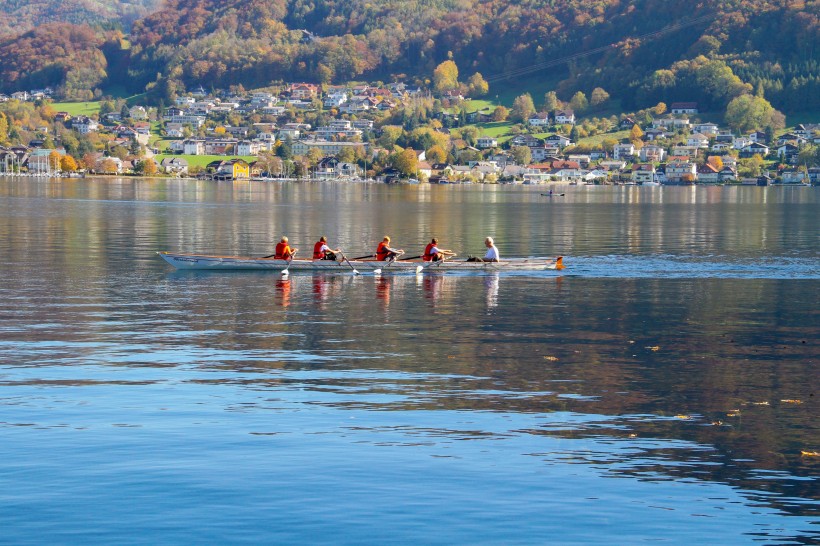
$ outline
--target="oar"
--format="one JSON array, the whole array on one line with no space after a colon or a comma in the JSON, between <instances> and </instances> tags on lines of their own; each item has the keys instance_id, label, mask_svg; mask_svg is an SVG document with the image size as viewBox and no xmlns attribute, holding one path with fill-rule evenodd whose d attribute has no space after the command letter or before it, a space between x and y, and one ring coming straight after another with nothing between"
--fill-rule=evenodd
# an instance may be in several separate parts
<instances>
[{"instance_id":1,"label":"oar","mask_svg":"<svg viewBox=\"0 0 820 546\"><path fill-rule=\"evenodd\" d=\"M445 255L441 260L435 262L431 262L427 267L432 267L443 264L448 258L453 258L457 256L456 254ZM416 269L416 275L421 274L426 267L422 265L418 265Z\"/></svg>"},{"instance_id":2,"label":"oar","mask_svg":"<svg viewBox=\"0 0 820 546\"><path fill-rule=\"evenodd\" d=\"M419 256L415 256L411 257L401 258L400 261L406 261L421 258L424 256L420 255Z\"/></svg>"},{"instance_id":3,"label":"oar","mask_svg":"<svg viewBox=\"0 0 820 546\"><path fill-rule=\"evenodd\" d=\"M395 256L393 258L388 260L388 263L386 267L385 265L385 269L389 268L397 259ZM376 275L381 274L382 270L381 268L378 268L373 270L373 274ZM401 255L400 253L399 256Z\"/></svg>"},{"instance_id":4,"label":"oar","mask_svg":"<svg viewBox=\"0 0 820 546\"><path fill-rule=\"evenodd\" d=\"M358 275L360 274L358 270L356 270L347 258L343 252L340 252L343 259L348 265L351 269L354 275Z\"/></svg>"},{"instance_id":5,"label":"oar","mask_svg":"<svg viewBox=\"0 0 820 546\"><path fill-rule=\"evenodd\" d=\"M281 271L281 275L286 277L289 273L288 269L294 257L295 253L294 251L293 254L292 252L287 260L287 264L285 269Z\"/></svg>"},{"instance_id":6,"label":"oar","mask_svg":"<svg viewBox=\"0 0 820 546\"><path fill-rule=\"evenodd\" d=\"M376 255L373 254L369 255L358 257L353 258L354 261L370 258L375 256Z\"/></svg>"}]
</instances>

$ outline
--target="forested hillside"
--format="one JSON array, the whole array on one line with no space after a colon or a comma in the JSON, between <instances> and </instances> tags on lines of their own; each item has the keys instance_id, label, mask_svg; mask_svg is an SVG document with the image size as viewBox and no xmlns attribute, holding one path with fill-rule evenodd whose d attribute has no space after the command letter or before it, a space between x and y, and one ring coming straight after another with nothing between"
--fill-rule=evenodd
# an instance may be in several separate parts
<instances>
[{"instance_id":1,"label":"forested hillside","mask_svg":"<svg viewBox=\"0 0 820 546\"><path fill-rule=\"evenodd\" d=\"M163 0L0 0L0 37L19 34L30 30L39 25L56 22L80 24L102 25L129 28L134 21L145 16L158 8Z\"/></svg>"},{"instance_id":2,"label":"forested hillside","mask_svg":"<svg viewBox=\"0 0 820 546\"><path fill-rule=\"evenodd\" d=\"M567 99L575 92L601 87L631 109L662 102L698 101L704 109L720 109L741 92L763 93L770 102L783 111L820 110L820 2L791 0L538 0L270 0L166 0L161 9L133 23L129 51L125 54L97 30L97 49L109 57L105 75L129 82L132 91L152 90L157 97L168 98L182 88L202 85L221 87L242 84L246 89L284 80L340 82L358 79L386 80L400 74L409 79L429 79L438 63L452 57L464 79L479 71L491 84L491 90L522 78L553 81L560 97ZM59 48L41 48L36 76L19 68L32 61L15 59L15 49L33 39L31 34L0 42L3 49L2 91L8 91L24 82L64 85L55 64L71 75L66 55L58 55ZM96 56L91 56L92 70L99 70Z\"/></svg>"}]
</instances>

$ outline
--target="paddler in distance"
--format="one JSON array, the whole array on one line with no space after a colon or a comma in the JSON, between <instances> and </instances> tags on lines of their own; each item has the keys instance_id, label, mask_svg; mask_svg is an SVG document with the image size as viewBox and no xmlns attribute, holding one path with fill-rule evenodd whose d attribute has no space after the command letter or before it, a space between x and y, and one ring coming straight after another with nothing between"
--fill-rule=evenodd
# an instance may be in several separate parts
<instances>
[{"instance_id":1,"label":"paddler in distance","mask_svg":"<svg viewBox=\"0 0 820 546\"><path fill-rule=\"evenodd\" d=\"M431 242L426 247L422 256L423 261L429 261L438 262L450 256L456 256L456 254L450 250L439 248L437 238L432 238Z\"/></svg>"},{"instance_id":2,"label":"paddler in distance","mask_svg":"<svg viewBox=\"0 0 820 546\"><path fill-rule=\"evenodd\" d=\"M313 257L314 260L336 260L337 254L341 254L341 249L331 249L327 244L327 238L323 235L314 246Z\"/></svg>"},{"instance_id":3,"label":"paddler in distance","mask_svg":"<svg viewBox=\"0 0 820 546\"><path fill-rule=\"evenodd\" d=\"M376 251L376 257L378 261L393 261L398 256L404 254L404 250L400 249L394 249L389 246L390 240L390 236L384 236L383 240L379 244Z\"/></svg>"}]
</instances>

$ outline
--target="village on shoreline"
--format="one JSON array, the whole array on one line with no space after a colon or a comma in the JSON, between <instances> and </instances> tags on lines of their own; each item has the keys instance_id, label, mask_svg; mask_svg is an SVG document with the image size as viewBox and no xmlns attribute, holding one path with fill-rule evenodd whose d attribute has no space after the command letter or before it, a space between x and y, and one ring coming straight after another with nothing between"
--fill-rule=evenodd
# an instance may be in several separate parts
<instances>
[{"instance_id":1,"label":"village on shoreline","mask_svg":"<svg viewBox=\"0 0 820 546\"><path fill-rule=\"evenodd\" d=\"M203 89L179 95L172 106L151 107L122 100L104 100L97 103L52 103L49 89L0 95L0 115L9 120L5 145L0 130L0 175L76 177L90 175L162 176L216 180L325 180L449 184L473 183L630 185L769 184L820 185L820 124L799 124L786 130L759 128L743 132L712 121L691 102L663 104L634 113L598 117L581 92L564 104L551 92L538 110L529 95L518 97L511 109L484 100L470 100L457 90L434 95L430 90L401 83L339 86L293 83L277 88L247 92L241 89L207 92ZM28 118L29 125L14 118L14 112L35 111ZM592 94L599 107L609 97L598 88Z\"/></svg>"}]
</instances>

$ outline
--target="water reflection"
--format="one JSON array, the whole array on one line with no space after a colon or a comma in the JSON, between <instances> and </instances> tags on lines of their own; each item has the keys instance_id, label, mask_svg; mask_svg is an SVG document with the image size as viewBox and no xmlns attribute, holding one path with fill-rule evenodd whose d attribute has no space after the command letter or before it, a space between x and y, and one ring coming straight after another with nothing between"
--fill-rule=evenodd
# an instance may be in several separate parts
<instances>
[{"instance_id":1,"label":"water reflection","mask_svg":"<svg viewBox=\"0 0 820 546\"><path fill-rule=\"evenodd\" d=\"M278 508L288 515L331 492L359 502L318 502L330 521L349 521L350 512L372 504L360 492L377 490L397 506L416 506L408 515L441 524L446 513L482 531L469 540L502 542L511 517L523 523L517 542L534 543L544 537L525 533L558 513L555 528L584 543L585 515L605 509L610 527L621 536L683 540L646 524L646 512L658 506L683 529L748 542L750 528L765 542L812 541L808 520L818 516L818 458L801 454L820 450L816 408L818 267L816 243L816 196L766 190L572 190L560 205L547 207L534 193L497 188L421 192L371 186L147 183L128 181L0 184L0 397L3 470L14 492L41 485L44 491L74 490L77 468L100 468L119 441L132 447L135 476L165 492L170 476L190 472L190 484L176 484L193 498L232 491L251 518L272 512L262 489L289 501ZM390 231L401 241L421 241L438 232L457 248L480 246L488 225L512 255L522 239L539 252L555 245L573 245L565 275L326 275L262 273L171 273L153 252L169 248L265 255L270 242L287 229L296 243L327 231L345 248ZM144 492L119 470L84 481L106 502L110 490L138 499ZM49 461L45 447L61 456L49 473L26 474L27 460ZM411 496L433 497L464 488L445 510ZM375 508L361 518L407 525L388 510ZM38 521L72 522L45 510L22 510ZM232 476L222 486L215 477L246 468L253 478ZM711 514L737 515L714 527L704 521ZM214 520L224 498L204 512ZM479 515L469 507L491 498Z\"/></svg>"}]
</instances>

